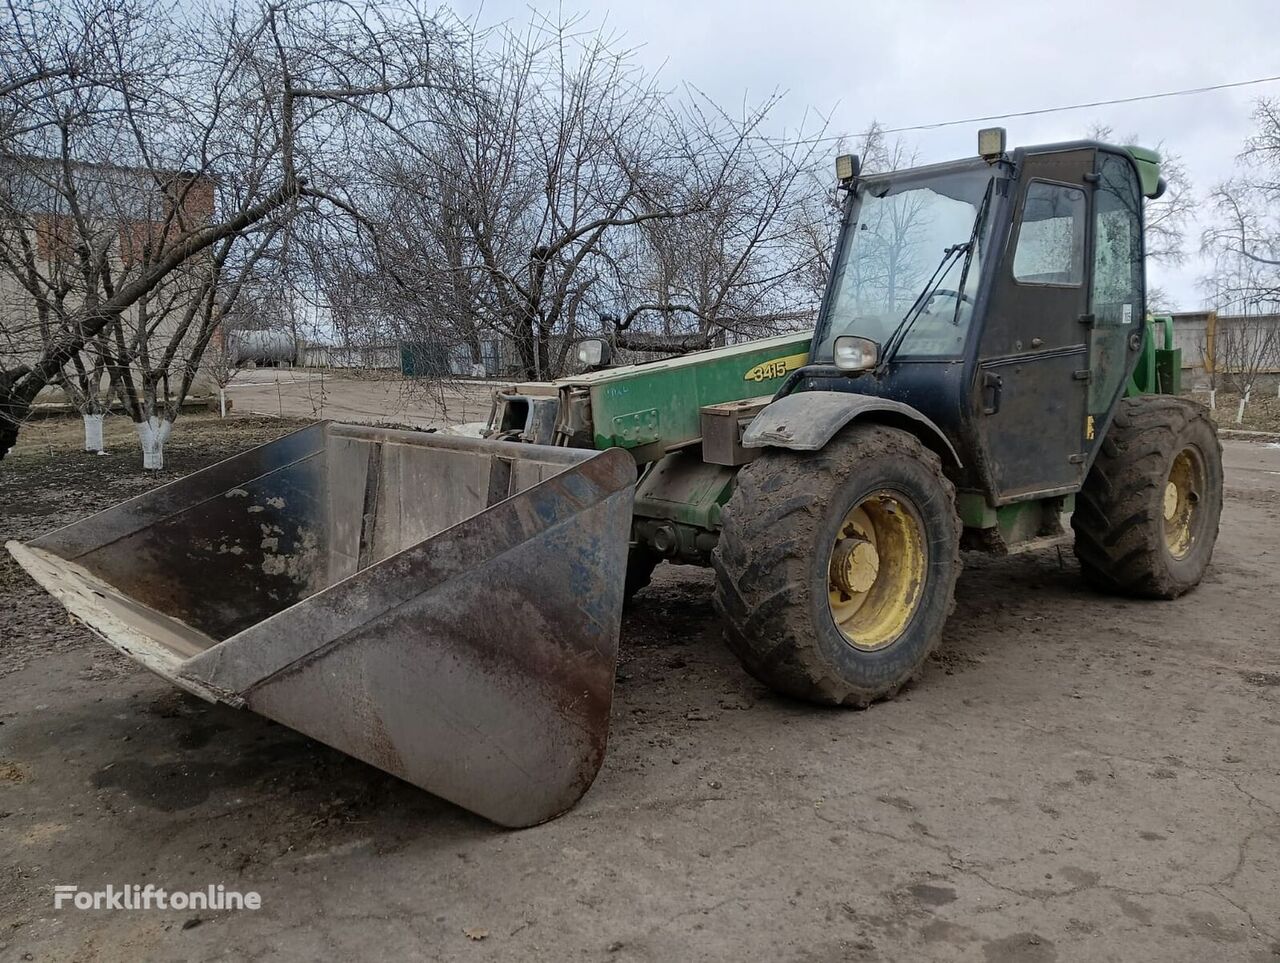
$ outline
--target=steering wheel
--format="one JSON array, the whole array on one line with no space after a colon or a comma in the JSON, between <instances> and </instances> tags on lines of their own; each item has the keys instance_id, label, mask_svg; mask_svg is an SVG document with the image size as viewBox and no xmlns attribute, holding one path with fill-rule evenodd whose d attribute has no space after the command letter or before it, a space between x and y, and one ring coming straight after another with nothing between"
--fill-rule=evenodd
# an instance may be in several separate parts
<instances>
[{"instance_id":1,"label":"steering wheel","mask_svg":"<svg viewBox=\"0 0 1280 963\"><path fill-rule=\"evenodd\" d=\"M939 288L932 292L929 299L930 302L940 295L946 295L963 302L973 303L972 299L969 295L950 289L945 289Z\"/></svg>"}]
</instances>

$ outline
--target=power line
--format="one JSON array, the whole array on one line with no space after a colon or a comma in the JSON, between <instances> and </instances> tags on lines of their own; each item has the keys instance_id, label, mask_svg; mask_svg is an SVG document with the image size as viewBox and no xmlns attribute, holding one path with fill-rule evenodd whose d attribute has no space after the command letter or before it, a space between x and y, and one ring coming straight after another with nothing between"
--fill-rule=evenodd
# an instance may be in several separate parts
<instances>
[{"instance_id":1,"label":"power line","mask_svg":"<svg viewBox=\"0 0 1280 963\"><path fill-rule=\"evenodd\" d=\"M1226 89L1238 88L1280 81L1280 75L1263 78L1120 98L985 116L889 129L884 133L894 133L934 129L997 120L1038 115L1098 107L1134 103L1175 97L1195 95Z\"/></svg>"},{"instance_id":2,"label":"power line","mask_svg":"<svg viewBox=\"0 0 1280 963\"><path fill-rule=\"evenodd\" d=\"M1111 99L959 119L883 129L880 133L889 134L933 130L950 127L1023 117L1036 116L1069 111L1195 95L1222 90L1252 86L1280 81L1280 75L1261 78ZM793 142L797 145L844 140L847 135L831 135Z\"/></svg>"}]
</instances>

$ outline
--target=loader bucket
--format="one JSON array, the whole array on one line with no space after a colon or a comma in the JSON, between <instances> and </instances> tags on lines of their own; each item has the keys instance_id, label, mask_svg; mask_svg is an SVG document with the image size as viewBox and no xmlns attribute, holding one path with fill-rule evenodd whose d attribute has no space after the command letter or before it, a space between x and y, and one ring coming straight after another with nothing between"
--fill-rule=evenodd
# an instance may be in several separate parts
<instances>
[{"instance_id":1,"label":"loader bucket","mask_svg":"<svg viewBox=\"0 0 1280 963\"><path fill-rule=\"evenodd\" d=\"M527 826L550 819L572 806L590 786L605 754L620 624L635 465L620 449L599 453L322 422L237 456L23 545L7 546L23 568L105 641L154 672L204 699L252 709L506 826Z\"/></svg>"}]
</instances>

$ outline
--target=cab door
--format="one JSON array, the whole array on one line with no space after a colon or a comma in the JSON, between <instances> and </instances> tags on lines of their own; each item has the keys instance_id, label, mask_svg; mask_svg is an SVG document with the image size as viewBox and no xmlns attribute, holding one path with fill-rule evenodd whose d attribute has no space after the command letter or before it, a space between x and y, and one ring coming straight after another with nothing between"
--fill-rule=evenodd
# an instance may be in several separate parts
<instances>
[{"instance_id":1,"label":"cab door","mask_svg":"<svg viewBox=\"0 0 1280 963\"><path fill-rule=\"evenodd\" d=\"M1084 439L1090 368L1088 335L1090 238L1095 149L1081 148L1022 157L1009 240L991 287L972 391L983 458L979 468L996 505L1077 490L1085 472Z\"/></svg>"},{"instance_id":2,"label":"cab door","mask_svg":"<svg viewBox=\"0 0 1280 963\"><path fill-rule=\"evenodd\" d=\"M1085 437L1090 456L1096 452L1117 402L1122 395L1141 349L1145 319L1145 288L1142 192L1136 169L1128 157L1108 151L1098 151L1093 219L1094 233L1088 339L1090 376Z\"/></svg>"}]
</instances>

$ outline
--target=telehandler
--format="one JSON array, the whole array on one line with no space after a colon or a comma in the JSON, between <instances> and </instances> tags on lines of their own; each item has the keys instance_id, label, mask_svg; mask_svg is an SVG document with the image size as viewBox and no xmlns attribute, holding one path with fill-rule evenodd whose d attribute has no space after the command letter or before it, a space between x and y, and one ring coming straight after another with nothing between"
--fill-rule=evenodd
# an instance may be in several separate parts
<instances>
[{"instance_id":1,"label":"telehandler","mask_svg":"<svg viewBox=\"0 0 1280 963\"><path fill-rule=\"evenodd\" d=\"M1105 592L1173 599L1199 583L1215 546L1222 500L1221 449L1205 409L1178 397L1181 362L1169 321L1146 317L1142 202L1163 192L1156 154L1086 141L1006 150L1003 129L982 130L976 158L864 177L854 156L836 159L844 206L836 256L815 330L640 364L611 368L606 340L578 345L587 374L499 390L484 440L322 422L9 551L36 579L109 643L195 695L263 713L509 827L531 825L564 812L588 789L604 757L622 607L662 560L711 565L728 642L750 674L783 694L820 703L862 706L894 695L921 667L941 638L965 548L1004 554L1073 543L1085 580Z\"/></svg>"}]
</instances>

